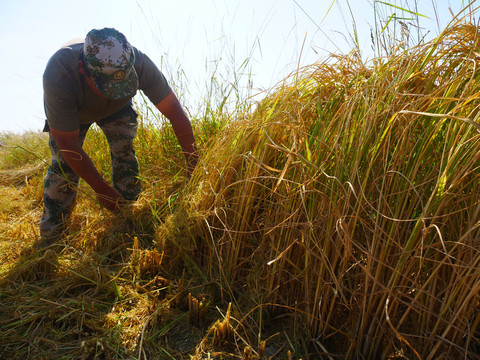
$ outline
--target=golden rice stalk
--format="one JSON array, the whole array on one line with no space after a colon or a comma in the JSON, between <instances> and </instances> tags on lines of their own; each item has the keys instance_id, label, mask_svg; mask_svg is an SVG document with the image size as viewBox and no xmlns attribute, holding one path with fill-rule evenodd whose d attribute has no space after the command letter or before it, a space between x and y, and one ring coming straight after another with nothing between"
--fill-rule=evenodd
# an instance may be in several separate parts
<instances>
[{"instance_id":1,"label":"golden rice stalk","mask_svg":"<svg viewBox=\"0 0 480 360\"><path fill-rule=\"evenodd\" d=\"M217 320L212 327L213 331L213 335L212 344L214 348L220 346L227 341L231 340L233 337L233 329L230 324L231 306L231 302L228 306L227 312L223 320Z\"/></svg>"},{"instance_id":2,"label":"golden rice stalk","mask_svg":"<svg viewBox=\"0 0 480 360\"><path fill-rule=\"evenodd\" d=\"M190 217L188 230L175 237L175 243L199 269L203 269L227 291L246 283L254 298L277 309L291 308L303 313L311 334L320 337L325 347L343 344L345 358L384 358L400 347L412 357L431 358L447 353L452 357L475 353L472 343L479 340L475 308L480 300L477 265L480 261L479 198L480 137L478 133L480 80L477 72L479 32L475 25L458 22L431 42L406 50L398 49L388 57L375 60L367 66L354 54L325 61L303 69L259 104L253 113L228 126L204 156L193 179L195 186L183 201L181 211ZM172 216L169 228L175 228L177 220ZM218 330L217 343L223 332Z\"/></svg>"}]
</instances>

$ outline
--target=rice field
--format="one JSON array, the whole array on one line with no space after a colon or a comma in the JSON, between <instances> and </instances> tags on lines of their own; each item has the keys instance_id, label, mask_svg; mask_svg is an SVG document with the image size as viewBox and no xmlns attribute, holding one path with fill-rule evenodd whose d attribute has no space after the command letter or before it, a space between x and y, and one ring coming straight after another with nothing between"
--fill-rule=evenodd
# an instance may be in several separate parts
<instances>
[{"instance_id":1,"label":"rice field","mask_svg":"<svg viewBox=\"0 0 480 360\"><path fill-rule=\"evenodd\" d=\"M185 177L184 162L172 130L163 119L151 119L148 112L142 113L136 146L144 189L140 200L120 218L99 207L91 190L83 183L68 235L60 242L41 254L30 248L38 237L38 223L42 208L42 182L49 160L45 134L2 135L0 151L0 254L0 357L7 359L451 359L480 359L480 221L480 122L479 27L460 19L431 42L407 48L399 46L389 49L389 54L364 63L355 51L343 56L334 55L293 73L257 104L239 104L235 111L222 108L192 119L202 158L191 179ZM109 177L108 147L99 130L91 129L84 148L102 173Z\"/></svg>"}]
</instances>

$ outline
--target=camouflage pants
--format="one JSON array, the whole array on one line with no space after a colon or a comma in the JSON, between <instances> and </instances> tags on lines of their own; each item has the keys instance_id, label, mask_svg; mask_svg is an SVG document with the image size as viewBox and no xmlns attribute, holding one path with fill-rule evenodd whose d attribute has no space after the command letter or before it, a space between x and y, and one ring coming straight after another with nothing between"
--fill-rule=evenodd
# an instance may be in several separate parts
<instances>
[{"instance_id":1,"label":"camouflage pants","mask_svg":"<svg viewBox=\"0 0 480 360\"><path fill-rule=\"evenodd\" d=\"M139 167L133 144L137 129L137 114L129 104L114 115L97 122L107 139L110 149L112 172L113 186L126 200L133 201L137 199L141 190L141 184L138 178ZM49 145L52 156L51 164L45 177L43 194L44 202L44 208L40 223L40 233L42 237L56 237L63 232L65 224L72 212L76 202L79 177L68 165L61 155L57 146L50 134ZM82 147L90 124L80 126L79 139Z\"/></svg>"}]
</instances>

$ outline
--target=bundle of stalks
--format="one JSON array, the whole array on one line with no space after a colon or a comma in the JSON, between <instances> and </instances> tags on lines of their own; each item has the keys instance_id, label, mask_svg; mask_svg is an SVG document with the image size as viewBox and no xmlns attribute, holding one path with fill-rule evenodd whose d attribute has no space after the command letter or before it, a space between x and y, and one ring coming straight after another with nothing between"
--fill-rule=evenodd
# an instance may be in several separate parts
<instances>
[{"instance_id":1,"label":"bundle of stalks","mask_svg":"<svg viewBox=\"0 0 480 360\"><path fill-rule=\"evenodd\" d=\"M157 233L157 240L167 246L170 240L205 276L221 285L225 297L234 297L240 290L260 308L260 328L263 314L271 316L288 310L302 314L317 351L340 355L344 358L379 359L398 354L417 359L452 358L478 358L480 281L479 182L479 108L480 78L477 69L480 45L479 30L475 25L459 22L446 30L432 42L406 50L399 48L386 58L377 58L368 67L353 53L343 57L336 56L299 71L261 102L251 115L230 124L206 151L180 208ZM177 236L166 232L176 228Z\"/></svg>"}]
</instances>

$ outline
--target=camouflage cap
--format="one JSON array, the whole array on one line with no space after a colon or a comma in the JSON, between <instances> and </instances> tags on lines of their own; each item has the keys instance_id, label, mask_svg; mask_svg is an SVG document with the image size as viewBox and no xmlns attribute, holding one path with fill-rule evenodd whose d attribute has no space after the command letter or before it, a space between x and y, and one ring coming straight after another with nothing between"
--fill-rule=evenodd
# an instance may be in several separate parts
<instances>
[{"instance_id":1,"label":"camouflage cap","mask_svg":"<svg viewBox=\"0 0 480 360\"><path fill-rule=\"evenodd\" d=\"M135 95L138 88L138 79L134 67L135 55L132 47L123 34L112 28L106 28L102 29L92 29L86 36L84 46L83 57L86 67L92 76L95 83L101 94L108 98L113 99L131 98Z\"/></svg>"}]
</instances>

